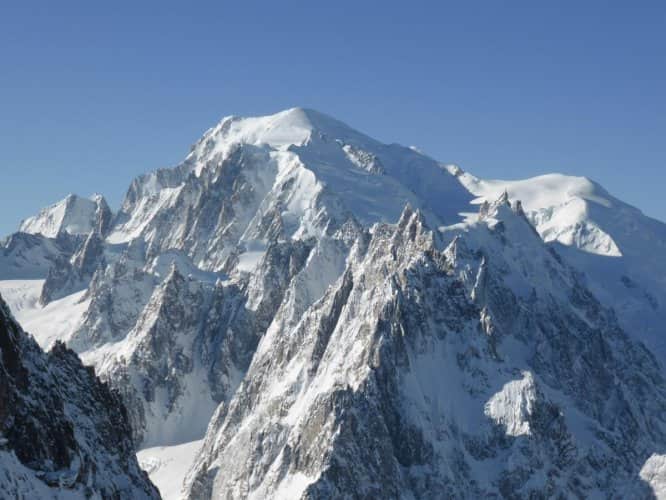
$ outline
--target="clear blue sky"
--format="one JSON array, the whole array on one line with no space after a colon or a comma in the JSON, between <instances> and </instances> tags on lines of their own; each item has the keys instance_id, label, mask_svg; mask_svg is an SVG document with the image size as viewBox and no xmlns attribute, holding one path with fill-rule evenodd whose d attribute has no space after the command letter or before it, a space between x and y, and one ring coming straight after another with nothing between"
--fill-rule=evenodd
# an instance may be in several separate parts
<instances>
[{"instance_id":1,"label":"clear blue sky","mask_svg":"<svg viewBox=\"0 0 666 500\"><path fill-rule=\"evenodd\" d=\"M554 171L588 176L602 183L611 193L666 221L666 3L662 2L393 2L295 1L273 2L150 2L28 1L1 3L0 12L0 235L14 230L20 219L72 192L85 195L101 191L116 209L133 175L179 162L202 132L225 115L266 114L297 105L324 111L383 141L414 145L437 159L455 163L478 176L516 178Z\"/></svg>"}]
</instances>

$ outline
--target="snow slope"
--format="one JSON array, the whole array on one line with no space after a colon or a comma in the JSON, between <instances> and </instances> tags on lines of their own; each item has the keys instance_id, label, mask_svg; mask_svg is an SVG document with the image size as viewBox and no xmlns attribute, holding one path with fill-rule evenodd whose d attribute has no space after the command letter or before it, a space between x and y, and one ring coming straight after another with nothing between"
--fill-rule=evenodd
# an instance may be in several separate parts
<instances>
[{"instance_id":1,"label":"snow slope","mask_svg":"<svg viewBox=\"0 0 666 500\"><path fill-rule=\"evenodd\" d=\"M140 466L148 473L151 480L159 490L163 500L181 500L183 481L201 447L203 439L176 445L147 448L138 451L137 456Z\"/></svg>"},{"instance_id":2,"label":"snow slope","mask_svg":"<svg viewBox=\"0 0 666 500\"><path fill-rule=\"evenodd\" d=\"M505 190L511 199L520 200L525 213L545 242L549 243L585 276L589 287L602 302L616 311L623 327L633 336L647 345L657 356L662 365L666 367L666 257L666 224L648 217L635 208L615 198L596 183L586 178L552 174L516 181L488 180L479 179L454 166L447 167L476 198L474 204L495 200Z\"/></svg>"},{"instance_id":3,"label":"snow slope","mask_svg":"<svg viewBox=\"0 0 666 500\"><path fill-rule=\"evenodd\" d=\"M505 190L511 199L521 201L523 208L531 217L545 242L556 241L569 246L573 245L586 252L615 257L623 255L611 235L607 233L594 221L590 219L590 205L594 204L611 210L620 204L599 186L586 178L569 176L558 174L550 174L523 180L509 181L480 179L455 167L449 167L450 172L458 173L458 180L477 197L472 203L476 204L497 199ZM584 237L581 237L580 225L586 225Z\"/></svg>"},{"instance_id":4,"label":"snow slope","mask_svg":"<svg viewBox=\"0 0 666 500\"><path fill-rule=\"evenodd\" d=\"M55 238L59 232L63 231L73 235L85 235L91 232L96 226L101 213L109 210L103 197L96 195L89 199L70 194L66 198L55 204L45 208L36 215L21 222L19 231L31 234L40 234L48 238Z\"/></svg>"},{"instance_id":5,"label":"snow slope","mask_svg":"<svg viewBox=\"0 0 666 500\"><path fill-rule=\"evenodd\" d=\"M174 208L184 215L202 197L200 185L206 181L210 184L217 182L228 171L225 167L230 161L245 161L244 171L234 175L244 175L250 189L261 196L244 225L245 233L260 221L251 220L257 209L263 216L281 204L281 217L287 235L301 237L321 232L318 219L324 211L329 219L345 220L350 213L365 224L396 220L405 204L409 203L444 221L458 220L457 212L470 200L468 193L433 160L411 149L396 145L384 145L327 116L312 110L294 108L271 116L248 118L226 117L215 127L209 129L195 145L183 163L174 169L157 171L134 180L123 205L119 218L108 239L112 243L126 242L141 236L152 242L160 229L153 226L156 215ZM185 220L181 219L170 230L181 239L186 235ZM169 244L179 244L177 240L167 238Z\"/></svg>"},{"instance_id":6,"label":"snow slope","mask_svg":"<svg viewBox=\"0 0 666 500\"><path fill-rule=\"evenodd\" d=\"M0 294L4 297L14 316L22 325L26 331L32 333L36 340L43 349L49 349L56 340L67 341L72 333L80 326L83 316L90 302L84 297L85 291L78 292L43 306L39 300L44 280L5 280L0 282Z\"/></svg>"}]
</instances>

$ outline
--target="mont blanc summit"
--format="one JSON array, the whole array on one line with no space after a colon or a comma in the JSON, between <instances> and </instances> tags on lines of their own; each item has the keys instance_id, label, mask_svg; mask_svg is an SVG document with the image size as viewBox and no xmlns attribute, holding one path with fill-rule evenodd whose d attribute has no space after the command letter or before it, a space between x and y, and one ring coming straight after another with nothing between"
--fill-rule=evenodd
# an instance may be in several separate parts
<instances>
[{"instance_id":1,"label":"mont blanc summit","mask_svg":"<svg viewBox=\"0 0 666 500\"><path fill-rule=\"evenodd\" d=\"M18 231L0 242L0 349L0 399L21 404L0 406L0 486L23 496L36 492L84 498L88 495L178 498L536 498L557 497L650 498L666 492L666 225L649 218L586 178L555 174L515 181L480 179L458 167L441 163L411 148L379 142L322 113L298 107L265 117L227 117L205 132L180 164L134 178L119 209L113 212L101 196L84 198L72 195L22 222ZM19 422L38 422L46 444L21 445ZM49 407L35 407L35 396L49 402Z\"/></svg>"}]
</instances>

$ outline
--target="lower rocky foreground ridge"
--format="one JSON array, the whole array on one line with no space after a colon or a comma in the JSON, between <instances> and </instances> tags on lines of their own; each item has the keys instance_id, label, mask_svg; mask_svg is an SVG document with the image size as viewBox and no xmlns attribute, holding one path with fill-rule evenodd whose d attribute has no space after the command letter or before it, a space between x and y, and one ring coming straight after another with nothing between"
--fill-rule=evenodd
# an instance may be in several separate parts
<instances>
[{"instance_id":1,"label":"lower rocky foreground ridge","mask_svg":"<svg viewBox=\"0 0 666 500\"><path fill-rule=\"evenodd\" d=\"M125 407L117 394L95 376L93 369L84 367L76 354L57 342L49 353L44 353L34 340L14 321L5 302L0 298L0 497L8 499L71 498L131 498L144 499L159 498L159 493L138 465Z\"/></svg>"}]
</instances>

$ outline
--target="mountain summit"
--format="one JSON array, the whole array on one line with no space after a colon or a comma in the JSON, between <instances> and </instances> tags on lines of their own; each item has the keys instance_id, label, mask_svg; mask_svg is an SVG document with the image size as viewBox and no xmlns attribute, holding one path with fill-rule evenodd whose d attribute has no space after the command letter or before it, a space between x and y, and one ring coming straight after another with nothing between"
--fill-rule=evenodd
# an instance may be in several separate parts
<instances>
[{"instance_id":1,"label":"mountain summit","mask_svg":"<svg viewBox=\"0 0 666 500\"><path fill-rule=\"evenodd\" d=\"M73 235L87 234L94 230L104 233L108 227L111 217L111 212L104 198L100 195L95 195L89 199L70 194L63 200L42 210L38 215L29 218L21 222L19 231L31 234L39 234L46 237L55 238L61 231Z\"/></svg>"}]
</instances>

